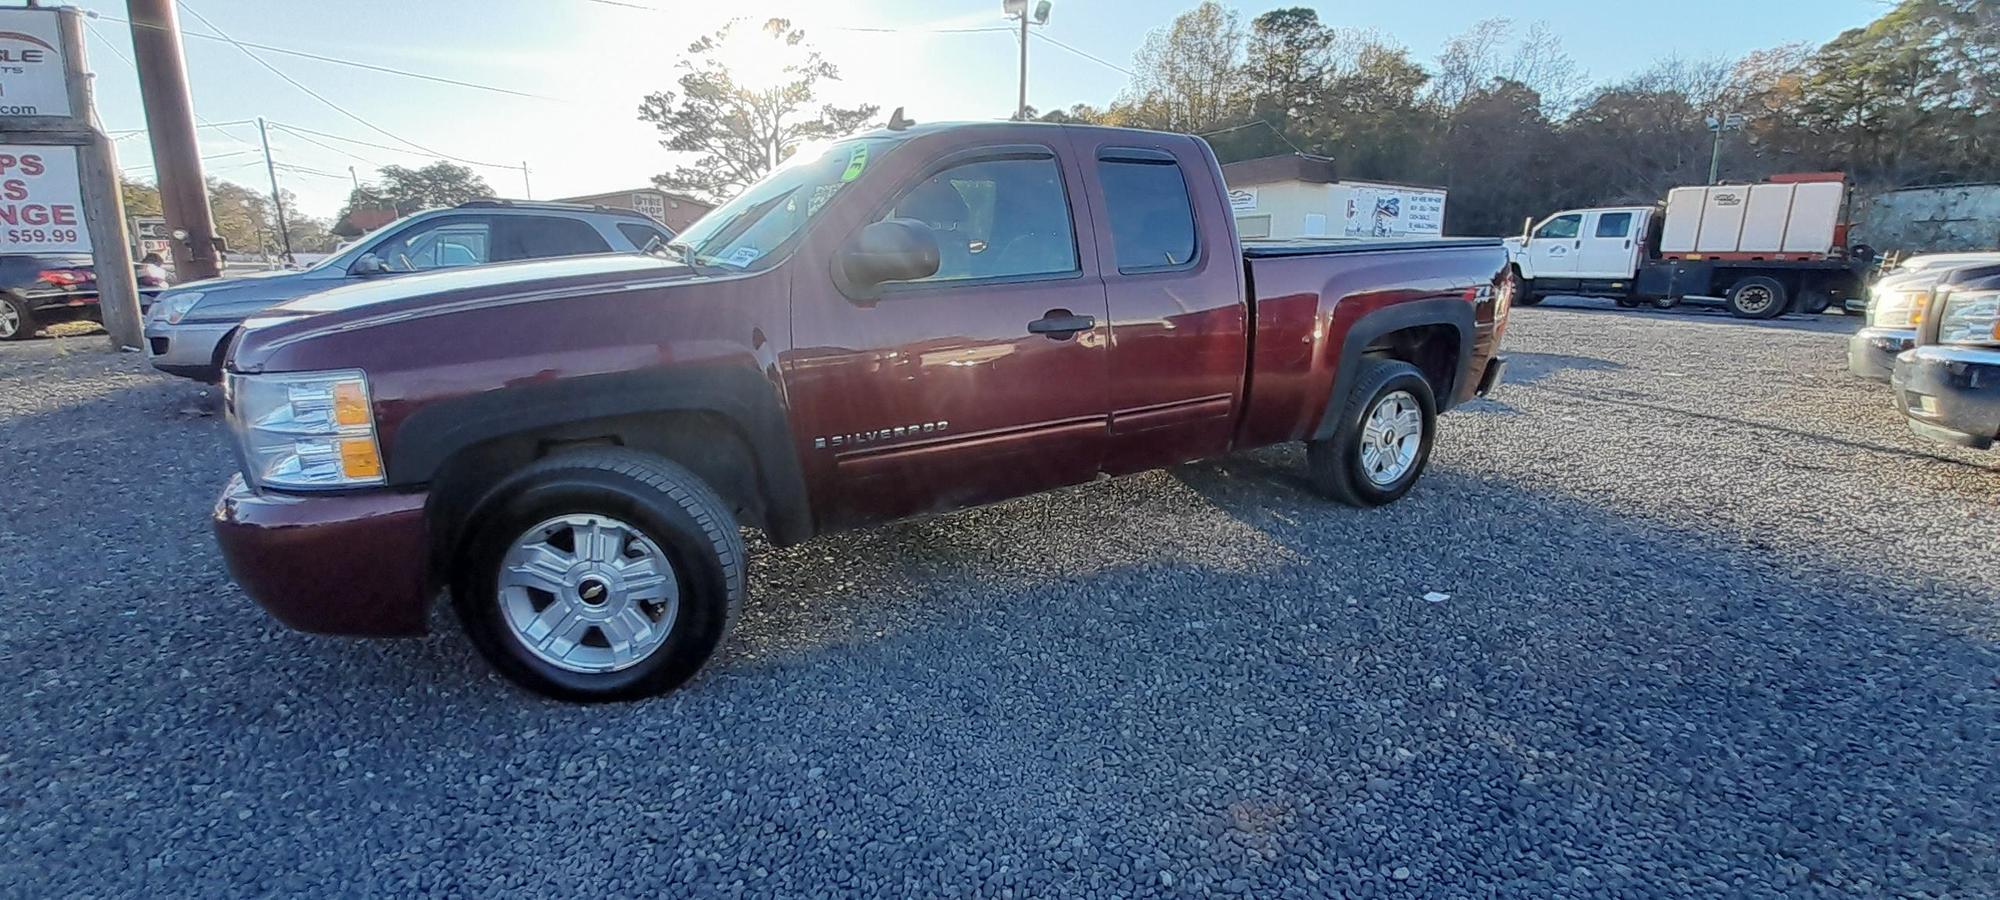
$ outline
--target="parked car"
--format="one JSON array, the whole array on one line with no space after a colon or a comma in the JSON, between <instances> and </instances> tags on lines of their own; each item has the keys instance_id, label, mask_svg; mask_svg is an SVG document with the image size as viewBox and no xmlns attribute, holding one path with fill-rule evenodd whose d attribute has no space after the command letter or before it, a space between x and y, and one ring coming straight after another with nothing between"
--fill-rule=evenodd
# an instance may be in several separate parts
<instances>
[{"instance_id":1,"label":"parked car","mask_svg":"<svg viewBox=\"0 0 2000 900\"><path fill-rule=\"evenodd\" d=\"M102 321L97 282L92 258L87 254L0 254L0 340L24 340L32 337L48 325L77 320ZM169 285L164 268L141 263L133 266L142 308L150 304L152 298Z\"/></svg>"},{"instance_id":2,"label":"parked car","mask_svg":"<svg viewBox=\"0 0 2000 900\"><path fill-rule=\"evenodd\" d=\"M1935 289L1959 270L2000 262L2000 253L1987 254L1955 254L1926 259L1914 266L1905 265L1893 270L1870 287L1865 326L1849 338L1848 351L1849 373L1872 380L1888 383L1897 355L1915 346L1918 325L1927 312Z\"/></svg>"},{"instance_id":3,"label":"parked car","mask_svg":"<svg viewBox=\"0 0 2000 900\"><path fill-rule=\"evenodd\" d=\"M482 200L414 214L389 224L305 270L267 272L187 283L162 295L146 322L147 351L155 369L209 383L218 380L227 340L247 318L280 303L342 285L409 273L517 260L639 250L672 237L671 232L639 212L611 208L501 200Z\"/></svg>"},{"instance_id":4,"label":"parked car","mask_svg":"<svg viewBox=\"0 0 2000 900\"><path fill-rule=\"evenodd\" d=\"M1914 433L1939 441L1979 449L1989 449L2000 436L2000 265L1958 269L1930 296L1928 310L1917 330L1916 346L1896 357L1891 382L1899 405Z\"/></svg>"},{"instance_id":5,"label":"parked car","mask_svg":"<svg viewBox=\"0 0 2000 900\"><path fill-rule=\"evenodd\" d=\"M1304 441L1311 484L1329 498L1363 507L1390 503L1413 488L1434 446L1436 414L1491 390L1501 377L1505 251L1494 238L1238 244L1216 156L1199 137L1027 122L883 129L801 155L688 228L658 256L606 256L491 266L339 288L287 304L246 323L229 356L225 406L243 464L217 504L213 528L235 578L277 618L303 630L364 635L421 634L434 589L447 585L471 639L501 673L536 691L586 702L670 690L698 670L745 600L744 523L784 546L833 530L942 511L1273 444Z\"/></svg>"},{"instance_id":6,"label":"parked car","mask_svg":"<svg viewBox=\"0 0 2000 900\"><path fill-rule=\"evenodd\" d=\"M1891 277L1938 267L1945 267L1992 262L2000 262L2000 251L1972 251L1913 255L1897 261L1894 265L1884 267L1878 276L1877 281ZM1849 315L1865 315L1871 300L1868 293L1846 298L1842 311Z\"/></svg>"}]
</instances>

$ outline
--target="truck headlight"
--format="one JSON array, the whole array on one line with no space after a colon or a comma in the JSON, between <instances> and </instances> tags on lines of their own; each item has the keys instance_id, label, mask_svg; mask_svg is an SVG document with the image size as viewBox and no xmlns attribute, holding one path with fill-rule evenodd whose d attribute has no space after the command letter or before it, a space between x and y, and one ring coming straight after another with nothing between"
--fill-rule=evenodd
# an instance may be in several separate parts
<instances>
[{"instance_id":1,"label":"truck headlight","mask_svg":"<svg viewBox=\"0 0 2000 900\"><path fill-rule=\"evenodd\" d=\"M1929 290L1891 290L1876 293L1869 309L1868 324L1875 327L1910 328L1919 325L1931 298Z\"/></svg>"},{"instance_id":2,"label":"truck headlight","mask_svg":"<svg viewBox=\"0 0 2000 900\"><path fill-rule=\"evenodd\" d=\"M359 370L254 375L228 373L225 383L225 401L230 427L237 441L246 478L253 486L305 490L345 488L383 484L384 476L365 373Z\"/></svg>"},{"instance_id":3,"label":"truck headlight","mask_svg":"<svg viewBox=\"0 0 2000 900\"><path fill-rule=\"evenodd\" d=\"M1940 343L1986 345L2000 345L2000 291L1980 291L1954 292L1945 295L1940 313L1938 339Z\"/></svg>"},{"instance_id":4,"label":"truck headlight","mask_svg":"<svg viewBox=\"0 0 2000 900\"><path fill-rule=\"evenodd\" d=\"M171 325L176 324L203 298L204 293L200 291L190 291L157 299L152 305L150 315L155 319Z\"/></svg>"}]
</instances>

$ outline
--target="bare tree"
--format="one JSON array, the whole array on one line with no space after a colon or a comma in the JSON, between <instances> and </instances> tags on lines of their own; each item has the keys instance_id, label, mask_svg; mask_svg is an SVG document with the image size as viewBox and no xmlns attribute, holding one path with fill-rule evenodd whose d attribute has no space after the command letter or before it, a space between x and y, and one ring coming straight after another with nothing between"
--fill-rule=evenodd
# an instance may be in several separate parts
<instances>
[{"instance_id":1,"label":"bare tree","mask_svg":"<svg viewBox=\"0 0 2000 900\"><path fill-rule=\"evenodd\" d=\"M750 33L739 31L740 20L693 42L680 66L679 94L663 90L644 97L637 118L654 124L665 136L660 143L668 149L699 154L696 162L654 177L658 186L715 199L726 198L762 177L804 143L844 135L860 127L879 110L871 105L845 109L826 104L813 107L818 83L838 79L838 69L805 43L805 33L784 19L772 18ZM765 69L752 74L736 70L751 61Z\"/></svg>"},{"instance_id":2,"label":"bare tree","mask_svg":"<svg viewBox=\"0 0 2000 900\"><path fill-rule=\"evenodd\" d=\"M1242 117L1249 86L1243 65L1245 38L1236 13L1211 0L1176 17L1170 25L1151 31L1134 58L1135 77L1114 107L1114 119L1175 131L1198 132Z\"/></svg>"}]
</instances>

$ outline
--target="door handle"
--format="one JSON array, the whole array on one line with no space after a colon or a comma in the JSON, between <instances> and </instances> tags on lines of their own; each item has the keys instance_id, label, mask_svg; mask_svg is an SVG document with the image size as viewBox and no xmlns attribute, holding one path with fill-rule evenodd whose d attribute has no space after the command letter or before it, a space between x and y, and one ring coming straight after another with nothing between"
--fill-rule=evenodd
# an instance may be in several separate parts
<instances>
[{"instance_id":1,"label":"door handle","mask_svg":"<svg viewBox=\"0 0 2000 900\"><path fill-rule=\"evenodd\" d=\"M1580 238L1575 241L1574 247L1580 249L1581 245L1581 240Z\"/></svg>"},{"instance_id":2,"label":"door handle","mask_svg":"<svg viewBox=\"0 0 2000 900\"><path fill-rule=\"evenodd\" d=\"M1045 335L1058 340L1068 339L1077 333L1093 328L1095 324L1095 317L1084 315L1075 315L1066 310L1050 310L1043 318L1029 323L1027 327L1030 333Z\"/></svg>"}]
</instances>

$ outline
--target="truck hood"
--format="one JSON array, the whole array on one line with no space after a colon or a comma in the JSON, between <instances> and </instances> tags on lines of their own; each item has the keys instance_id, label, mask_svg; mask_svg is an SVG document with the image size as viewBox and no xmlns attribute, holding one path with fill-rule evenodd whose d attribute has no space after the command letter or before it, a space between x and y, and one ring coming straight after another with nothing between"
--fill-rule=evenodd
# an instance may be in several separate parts
<instances>
[{"instance_id":1,"label":"truck hood","mask_svg":"<svg viewBox=\"0 0 2000 900\"><path fill-rule=\"evenodd\" d=\"M244 371L258 371L261 350L328 331L346 331L423 315L474 310L498 304L616 288L630 284L653 286L679 280L702 280L689 266L648 255L628 253L527 261L380 278L315 293L267 308L245 321L233 357L245 361Z\"/></svg>"}]
</instances>

